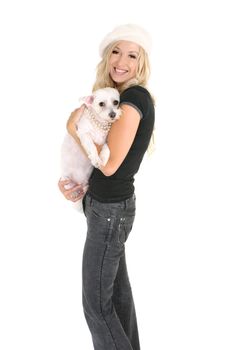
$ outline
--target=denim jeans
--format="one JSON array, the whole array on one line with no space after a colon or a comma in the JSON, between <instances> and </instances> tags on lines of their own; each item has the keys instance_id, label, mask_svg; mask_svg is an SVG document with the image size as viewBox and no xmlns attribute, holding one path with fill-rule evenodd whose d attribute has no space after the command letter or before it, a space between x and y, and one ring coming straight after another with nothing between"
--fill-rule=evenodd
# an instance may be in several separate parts
<instances>
[{"instance_id":1,"label":"denim jeans","mask_svg":"<svg viewBox=\"0 0 233 350\"><path fill-rule=\"evenodd\" d=\"M125 250L125 243L132 228L135 216L135 195L128 199L121 202L113 203L102 203L93 199L88 193L83 200L83 206L88 228L83 254L82 277L82 298L84 314L90 331L92 336L93 345L95 350L140 350L138 331L134 302L126 265Z\"/></svg>"}]
</instances>

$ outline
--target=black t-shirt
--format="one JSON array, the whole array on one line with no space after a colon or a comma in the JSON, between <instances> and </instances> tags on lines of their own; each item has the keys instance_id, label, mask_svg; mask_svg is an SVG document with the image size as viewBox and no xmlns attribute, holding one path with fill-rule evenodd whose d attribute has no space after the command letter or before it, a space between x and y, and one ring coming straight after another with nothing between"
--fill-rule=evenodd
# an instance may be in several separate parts
<instances>
[{"instance_id":1,"label":"black t-shirt","mask_svg":"<svg viewBox=\"0 0 233 350\"><path fill-rule=\"evenodd\" d=\"M133 195L134 191L134 176L138 171L145 152L148 147L153 130L155 117L154 114L154 107L152 99L148 91L139 85L130 87L124 91L122 93L120 97L120 104L128 104L135 108L140 113L140 122L133 142L124 160L116 172L111 176L105 176L101 171L96 168L95 167L89 180L89 184L88 193L95 199L101 202L118 202L127 199Z\"/></svg>"}]
</instances>

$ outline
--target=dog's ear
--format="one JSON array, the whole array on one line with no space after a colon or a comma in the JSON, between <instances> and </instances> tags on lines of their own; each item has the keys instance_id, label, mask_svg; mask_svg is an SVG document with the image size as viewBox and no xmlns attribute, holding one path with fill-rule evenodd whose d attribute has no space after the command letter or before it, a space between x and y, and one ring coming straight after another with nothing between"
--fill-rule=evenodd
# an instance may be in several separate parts
<instances>
[{"instance_id":1,"label":"dog's ear","mask_svg":"<svg viewBox=\"0 0 233 350\"><path fill-rule=\"evenodd\" d=\"M95 96L92 95L88 96L80 98L80 101L85 102L83 103L87 106L90 106L93 102L94 101L94 97Z\"/></svg>"}]
</instances>

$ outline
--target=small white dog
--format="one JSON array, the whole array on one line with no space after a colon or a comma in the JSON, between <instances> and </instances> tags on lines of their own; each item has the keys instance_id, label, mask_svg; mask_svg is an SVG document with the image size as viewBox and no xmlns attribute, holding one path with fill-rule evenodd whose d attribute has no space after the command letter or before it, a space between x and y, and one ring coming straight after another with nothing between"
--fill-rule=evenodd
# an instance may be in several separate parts
<instances>
[{"instance_id":1,"label":"small white dog","mask_svg":"<svg viewBox=\"0 0 233 350\"><path fill-rule=\"evenodd\" d=\"M90 96L83 98L86 107L76 126L76 132L82 146L87 154L87 156L80 146L73 138L71 135L67 134L62 145L61 152L61 164L62 180L70 179L71 183L64 188L71 188L76 184L82 184L85 192L88 187L88 181L94 167L98 167L107 163L110 155L110 151L106 142L107 135L112 123L120 117L121 111L119 107L120 98L119 93L116 89L108 87L106 88L98 89ZM82 212L82 205L81 200L75 202L75 208ZM96 148L95 143L103 146L99 155Z\"/></svg>"}]
</instances>

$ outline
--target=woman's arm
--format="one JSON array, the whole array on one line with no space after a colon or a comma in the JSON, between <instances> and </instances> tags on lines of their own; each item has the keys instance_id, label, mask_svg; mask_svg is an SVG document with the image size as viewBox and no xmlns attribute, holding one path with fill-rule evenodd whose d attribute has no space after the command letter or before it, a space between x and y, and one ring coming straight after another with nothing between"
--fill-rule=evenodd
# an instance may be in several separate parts
<instances>
[{"instance_id":1,"label":"woman's arm","mask_svg":"<svg viewBox=\"0 0 233 350\"><path fill-rule=\"evenodd\" d=\"M69 133L80 146L85 154L87 155L85 149L83 148L79 138L77 135L76 128L76 124L82 115L85 109L86 108L84 104L82 106L74 110L71 114L68 120L66 125L68 133Z\"/></svg>"},{"instance_id":2,"label":"woman's arm","mask_svg":"<svg viewBox=\"0 0 233 350\"><path fill-rule=\"evenodd\" d=\"M110 157L106 165L99 168L105 176L110 176L114 174L121 164L125 158L132 144L138 128L140 120L140 116L137 110L133 107L129 105L124 104L121 106L122 114L120 119L113 123L109 132L107 142L108 146L110 150ZM69 133L81 147L82 147L79 139L77 135L75 127L75 123L81 116L85 108L85 105L82 105L81 107L73 111L67 122L67 129ZM102 151L101 150L102 146L97 146L98 152ZM86 151L82 148L84 152Z\"/></svg>"},{"instance_id":3,"label":"woman's arm","mask_svg":"<svg viewBox=\"0 0 233 350\"><path fill-rule=\"evenodd\" d=\"M60 179L58 183L58 186L61 192L64 196L65 198L74 202L75 202L80 199L84 196L84 192L83 188L81 184L77 184L74 186L70 188L70 183L74 184L73 183L70 179L64 180ZM75 125L81 116L84 110L85 106L86 105L82 105L81 107L74 110L71 114L67 122L66 126L69 133L81 147L81 144L77 135Z\"/></svg>"},{"instance_id":4,"label":"woman's arm","mask_svg":"<svg viewBox=\"0 0 233 350\"><path fill-rule=\"evenodd\" d=\"M138 111L133 107L129 105L124 104L121 106L122 114L120 119L113 123L109 132L107 142L108 146L110 150L110 157L106 165L99 168L105 176L110 176L114 174L120 166L125 158L132 144L136 134L139 124L140 120L140 116Z\"/></svg>"}]
</instances>

